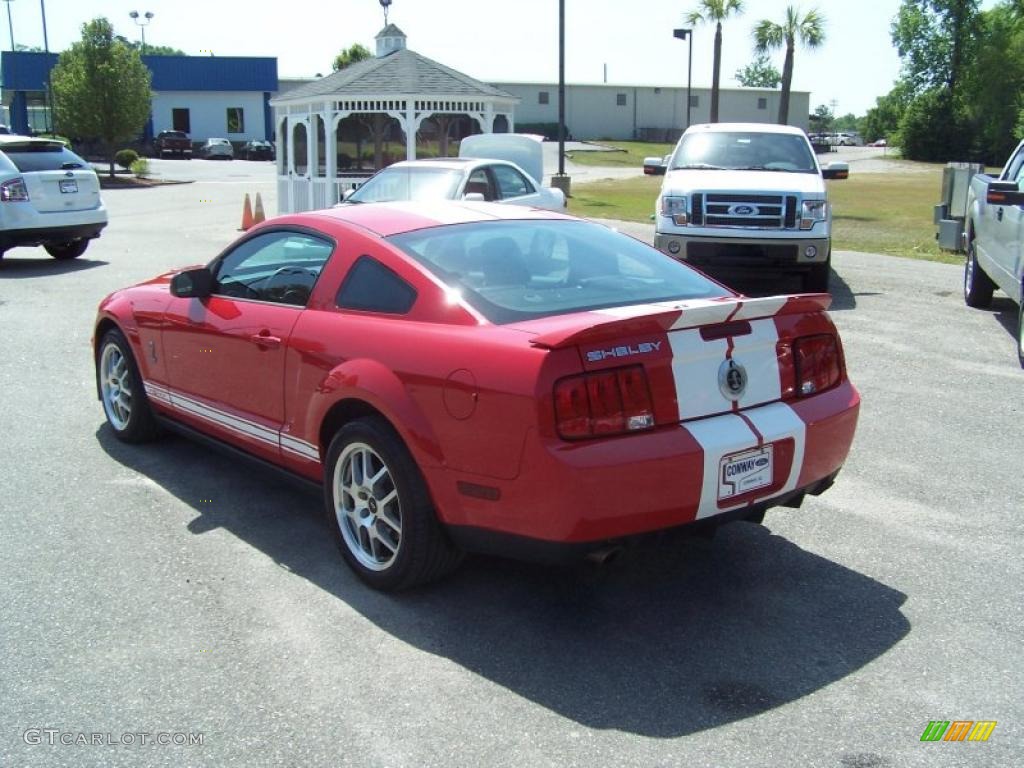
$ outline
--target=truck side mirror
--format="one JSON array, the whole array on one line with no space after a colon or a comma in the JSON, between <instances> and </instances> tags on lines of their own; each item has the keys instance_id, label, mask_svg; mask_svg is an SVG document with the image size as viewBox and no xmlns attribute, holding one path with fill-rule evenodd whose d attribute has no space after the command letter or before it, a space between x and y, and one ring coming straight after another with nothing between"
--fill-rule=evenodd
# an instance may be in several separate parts
<instances>
[{"instance_id":1,"label":"truck side mirror","mask_svg":"<svg viewBox=\"0 0 1024 768\"><path fill-rule=\"evenodd\" d=\"M667 167L667 160L664 158L653 156L651 157L646 157L643 162L643 171L645 175L665 175Z\"/></svg>"},{"instance_id":2,"label":"truck side mirror","mask_svg":"<svg viewBox=\"0 0 1024 768\"><path fill-rule=\"evenodd\" d=\"M986 203L994 205L1024 205L1024 192L1020 192L1018 183L1013 181L993 181L989 183L986 196Z\"/></svg>"},{"instance_id":3,"label":"truck side mirror","mask_svg":"<svg viewBox=\"0 0 1024 768\"><path fill-rule=\"evenodd\" d=\"M827 180L832 179L839 180L848 178L849 174L849 167L848 163L836 161L828 164L822 167L822 177Z\"/></svg>"}]
</instances>

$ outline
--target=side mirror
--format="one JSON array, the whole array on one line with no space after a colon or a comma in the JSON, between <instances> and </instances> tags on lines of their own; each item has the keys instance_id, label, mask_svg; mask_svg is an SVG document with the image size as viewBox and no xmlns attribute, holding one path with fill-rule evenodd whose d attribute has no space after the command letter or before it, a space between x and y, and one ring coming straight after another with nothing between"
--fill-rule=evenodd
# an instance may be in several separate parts
<instances>
[{"instance_id":1,"label":"side mirror","mask_svg":"<svg viewBox=\"0 0 1024 768\"><path fill-rule=\"evenodd\" d=\"M342 202L347 201L350 196L355 192L355 188L350 188L343 191L342 198Z\"/></svg>"},{"instance_id":2,"label":"side mirror","mask_svg":"<svg viewBox=\"0 0 1024 768\"><path fill-rule=\"evenodd\" d=\"M482 193L476 192L468 192L462 196L462 201L477 202L485 202L485 197Z\"/></svg>"},{"instance_id":3,"label":"side mirror","mask_svg":"<svg viewBox=\"0 0 1024 768\"><path fill-rule=\"evenodd\" d=\"M170 291L173 296L180 298L204 298L212 294L214 280L211 271L206 267L200 267L179 272L171 279Z\"/></svg>"},{"instance_id":4,"label":"side mirror","mask_svg":"<svg viewBox=\"0 0 1024 768\"><path fill-rule=\"evenodd\" d=\"M1017 182L1009 181L991 181L988 186L986 196L986 203L994 205L1024 205L1024 192L1021 192Z\"/></svg>"},{"instance_id":5,"label":"side mirror","mask_svg":"<svg viewBox=\"0 0 1024 768\"><path fill-rule=\"evenodd\" d=\"M643 171L645 175L665 175L667 167L667 158L657 157L646 157L643 162Z\"/></svg>"},{"instance_id":6,"label":"side mirror","mask_svg":"<svg viewBox=\"0 0 1024 768\"><path fill-rule=\"evenodd\" d=\"M842 162L833 162L826 165L822 168L822 175L824 179L847 179L849 175L849 167L848 163Z\"/></svg>"}]
</instances>

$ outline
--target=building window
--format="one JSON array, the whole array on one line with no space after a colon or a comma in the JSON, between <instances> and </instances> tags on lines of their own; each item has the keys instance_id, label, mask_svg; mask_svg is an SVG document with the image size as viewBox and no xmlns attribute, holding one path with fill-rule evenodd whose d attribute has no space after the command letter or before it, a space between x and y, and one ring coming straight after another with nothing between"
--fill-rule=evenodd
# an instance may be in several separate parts
<instances>
[{"instance_id":1,"label":"building window","mask_svg":"<svg viewBox=\"0 0 1024 768\"><path fill-rule=\"evenodd\" d=\"M172 108L172 130L179 131L186 133L190 133L190 110L187 108Z\"/></svg>"},{"instance_id":2,"label":"building window","mask_svg":"<svg viewBox=\"0 0 1024 768\"><path fill-rule=\"evenodd\" d=\"M699 107L699 95L693 94L690 98L690 104L691 108L695 107Z\"/></svg>"},{"instance_id":3,"label":"building window","mask_svg":"<svg viewBox=\"0 0 1024 768\"><path fill-rule=\"evenodd\" d=\"M766 97L759 97L757 107L760 110L767 110L767 101L768 101Z\"/></svg>"},{"instance_id":4,"label":"building window","mask_svg":"<svg viewBox=\"0 0 1024 768\"><path fill-rule=\"evenodd\" d=\"M538 94L538 103L544 105L549 104L549 92L545 91L540 91Z\"/></svg>"},{"instance_id":5,"label":"building window","mask_svg":"<svg viewBox=\"0 0 1024 768\"><path fill-rule=\"evenodd\" d=\"M244 110L240 107L227 108L227 132L237 134L245 132L244 123Z\"/></svg>"},{"instance_id":6,"label":"building window","mask_svg":"<svg viewBox=\"0 0 1024 768\"><path fill-rule=\"evenodd\" d=\"M619 93L616 97L616 102L617 106L626 106L627 102L627 96L623 93Z\"/></svg>"}]
</instances>

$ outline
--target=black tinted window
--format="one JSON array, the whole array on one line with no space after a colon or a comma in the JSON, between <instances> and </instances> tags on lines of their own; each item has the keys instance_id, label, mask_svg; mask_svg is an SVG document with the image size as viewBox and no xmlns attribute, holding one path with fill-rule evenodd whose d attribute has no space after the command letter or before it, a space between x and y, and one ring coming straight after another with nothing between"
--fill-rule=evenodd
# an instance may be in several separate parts
<instances>
[{"instance_id":1,"label":"black tinted window","mask_svg":"<svg viewBox=\"0 0 1024 768\"><path fill-rule=\"evenodd\" d=\"M358 259L349 272L338 293L337 304L341 308L397 314L405 314L410 310L416 298L416 290L388 268L368 256L363 256Z\"/></svg>"},{"instance_id":2,"label":"black tinted window","mask_svg":"<svg viewBox=\"0 0 1024 768\"><path fill-rule=\"evenodd\" d=\"M62 145L54 144L32 144L13 147L2 147L3 153L12 161L19 171L24 172L63 170L88 167L85 161Z\"/></svg>"}]
</instances>

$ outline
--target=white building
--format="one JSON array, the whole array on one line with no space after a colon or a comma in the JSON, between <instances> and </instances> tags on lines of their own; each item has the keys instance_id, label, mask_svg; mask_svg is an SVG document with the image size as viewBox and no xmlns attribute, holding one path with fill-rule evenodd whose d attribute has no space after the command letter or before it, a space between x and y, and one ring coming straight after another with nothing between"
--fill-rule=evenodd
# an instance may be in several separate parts
<instances>
[{"instance_id":1,"label":"white building","mask_svg":"<svg viewBox=\"0 0 1024 768\"><path fill-rule=\"evenodd\" d=\"M668 86L596 84L566 84L565 122L568 130L574 139L635 139L655 141L675 140L687 124L686 87ZM719 94L719 122L777 122L781 90L750 88L721 88ZM500 82L492 84L520 98L515 117L518 124L558 123L558 83L518 82ZM710 121L711 89L692 87L690 121L693 125ZM810 93L791 91L788 123L806 130L808 125Z\"/></svg>"}]
</instances>

